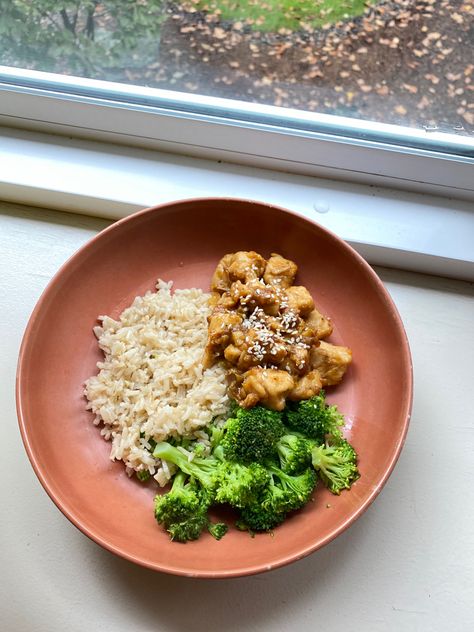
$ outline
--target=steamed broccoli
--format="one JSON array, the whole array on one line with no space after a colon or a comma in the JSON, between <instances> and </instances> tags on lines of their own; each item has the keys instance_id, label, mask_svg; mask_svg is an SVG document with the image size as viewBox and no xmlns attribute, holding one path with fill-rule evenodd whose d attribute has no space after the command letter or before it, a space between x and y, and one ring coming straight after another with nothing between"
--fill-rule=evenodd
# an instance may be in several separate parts
<instances>
[{"instance_id":1,"label":"steamed broccoli","mask_svg":"<svg viewBox=\"0 0 474 632\"><path fill-rule=\"evenodd\" d=\"M186 543L184 542L195 540L199 538L202 532L208 523L207 514L198 513L181 522L175 523L168 526L167 530L170 535L171 540Z\"/></svg>"},{"instance_id":2,"label":"steamed broccoli","mask_svg":"<svg viewBox=\"0 0 474 632\"><path fill-rule=\"evenodd\" d=\"M208 523L207 511L209 506L209 498L198 485L192 482L186 482L188 477L184 472L178 472L174 477L171 490L167 494L155 496L155 517L158 523L163 525L170 535L171 539L181 542L198 539L201 533Z\"/></svg>"},{"instance_id":3,"label":"steamed broccoli","mask_svg":"<svg viewBox=\"0 0 474 632\"><path fill-rule=\"evenodd\" d=\"M160 442L156 446L152 456L174 464L183 472L196 479L200 482L206 492L212 495L215 491L217 484L217 473L220 462L212 456L204 458L197 456L191 460L180 450L167 442Z\"/></svg>"},{"instance_id":4,"label":"steamed broccoli","mask_svg":"<svg viewBox=\"0 0 474 632\"><path fill-rule=\"evenodd\" d=\"M294 431L301 433L307 437L312 439L321 444L325 442L326 438L330 437L332 444L342 440L342 436L341 427L344 426L344 419L343 414L339 413L336 406L328 406L326 403L324 390L317 395L307 400L303 400L295 403L290 403L285 410L285 422L288 427Z\"/></svg>"},{"instance_id":5,"label":"steamed broccoli","mask_svg":"<svg viewBox=\"0 0 474 632\"><path fill-rule=\"evenodd\" d=\"M176 445L174 440L157 443L152 455L177 467L171 490L155 499L155 517L167 530L172 539L182 542L197 539L205 528L219 541L227 531L227 524L209 522L208 511L210 506L220 503L227 504L239 510L241 516L236 526L254 531L269 531L283 522L288 514L305 506L311 499L318 477L332 493L338 494L359 477L356 452L343 437L341 429L345 421L335 406L327 406L323 391L318 395L308 400L288 404L283 414L260 406L245 410L234 403L229 417L223 426L218 420L208 428L211 455L203 456L209 450L205 444L189 438Z\"/></svg>"},{"instance_id":6,"label":"steamed broccoli","mask_svg":"<svg viewBox=\"0 0 474 632\"><path fill-rule=\"evenodd\" d=\"M249 409L238 408L234 409L233 416L228 419L225 425L225 434L221 444L224 450L225 457L229 460L245 463L264 463L270 458L274 457L276 453L276 444L278 440L284 433L284 427L282 421L282 414L268 409L262 406L256 406Z\"/></svg>"},{"instance_id":7,"label":"steamed broccoli","mask_svg":"<svg viewBox=\"0 0 474 632\"><path fill-rule=\"evenodd\" d=\"M188 451L192 451L194 455L198 457L205 457L206 450L206 446L202 443L198 442L196 442L189 446Z\"/></svg>"},{"instance_id":8,"label":"steamed broccoli","mask_svg":"<svg viewBox=\"0 0 474 632\"><path fill-rule=\"evenodd\" d=\"M334 494L339 495L343 489L349 489L354 481L358 479L360 475L357 466L357 456L355 450L347 441L343 440L337 445L323 445L314 447L312 453L312 463L326 487Z\"/></svg>"},{"instance_id":9,"label":"steamed broccoli","mask_svg":"<svg viewBox=\"0 0 474 632\"><path fill-rule=\"evenodd\" d=\"M300 435L290 433L281 437L276 446L280 462L280 466L283 471L289 474L299 474L311 465L311 451L315 444L315 442Z\"/></svg>"},{"instance_id":10,"label":"steamed broccoli","mask_svg":"<svg viewBox=\"0 0 474 632\"><path fill-rule=\"evenodd\" d=\"M209 532L216 540L220 540L228 531L228 525L224 523L215 523L209 522L207 526Z\"/></svg>"},{"instance_id":11,"label":"steamed broccoli","mask_svg":"<svg viewBox=\"0 0 474 632\"><path fill-rule=\"evenodd\" d=\"M240 528L245 527L253 531L269 531L283 522L288 512L301 508L309 501L316 484L316 476L314 470L308 468L304 473L297 476L290 476L278 468L269 466L270 480L268 484L261 492L257 501L242 508L241 513Z\"/></svg>"},{"instance_id":12,"label":"steamed broccoli","mask_svg":"<svg viewBox=\"0 0 474 632\"><path fill-rule=\"evenodd\" d=\"M209 440L210 444L212 450L218 446L219 446L223 438L224 434L224 430L223 426L219 426L212 424L208 429Z\"/></svg>"},{"instance_id":13,"label":"steamed broccoli","mask_svg":"<svg viewBox=\"0 0 474 632\"><path fill-rule=\"evenodd\" d=\"M233 462L223 462L218 471L218 485L215 500L221 503L227 503L234 507L240 508L255 501L258 493L269 482L269 475L264 467L254 462L248 466Z\"/></svg>"},{"instance_id":14,"label":"steamed broccoli","mask_svg":"<svg viewBox=\"0 0 474 632\"><path fill-rule=\"evenodd\" d=\"M247 506L241 510L241 518L236 524L237 527L242 530L259 531L270 531L284 521L287 513L283 512L274 511L272 507L264 507L257 504Z\"/></svg>"},{"instance_id":15,"label":"steamed broccoli","mask_svg":"<svg viewBox=\"0 0 474 632\"><path fill-rule=\"evenodd\" d=\"M140 471L136 471L136 476L140 482L146 482L150 479L151 475L149 471L147 470L138 470Z\"/></svg>"},{"instance_id":16,"label":"steamed broccoli","mask_svg":"<svg viewBox=\"0 0 474 632\"><path fill-rule=\"evenodd\" d=\"M270 465L268 469L273 476L273 485L276 489L272 489L272 485L270 488L274 494L278 491L277 498L279 507L287 511L296 510L302 507L309 502L317 482L317 478L313 469L309 467L303 473L296 475L290 475L282 471L280 468Z\"/></svg>"}]
</instances>

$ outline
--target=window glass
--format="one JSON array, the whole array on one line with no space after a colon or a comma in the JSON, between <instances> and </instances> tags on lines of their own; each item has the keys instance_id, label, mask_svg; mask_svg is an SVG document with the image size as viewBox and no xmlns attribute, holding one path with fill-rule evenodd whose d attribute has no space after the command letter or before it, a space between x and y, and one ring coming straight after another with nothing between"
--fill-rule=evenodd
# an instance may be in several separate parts
<instances>
[{"instance_id":1,"label":"window glass","mask_svg":"<svg viewBox=\"0 0 474 632\"><path fill-rule=\"evenodd\" d=\"M354 118L470 136L474 130L474 38L473 27L474 5L471 0L204 0L169 2L160 0L0 0L0 64L198 94L216 96L313 112L342 115Z\"/></svg>"}]
</instances>

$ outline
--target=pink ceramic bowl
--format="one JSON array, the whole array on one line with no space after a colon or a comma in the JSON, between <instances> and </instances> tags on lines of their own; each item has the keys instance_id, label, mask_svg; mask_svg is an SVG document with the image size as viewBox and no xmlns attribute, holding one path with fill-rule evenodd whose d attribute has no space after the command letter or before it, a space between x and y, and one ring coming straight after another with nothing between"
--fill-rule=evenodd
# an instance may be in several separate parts
<instances>
[{"instance_id":1,"label":"pink ceramic bowl","mask_svg":"<svg viewBox=\"0 0 474 632\"><path fill-rule=\"evenodd\" d=\"M252 574L282 566L317 550L350 526L374 500L389 477L401 451L409 421L412 396L412 373L409 349L403 326L389 295L370 266L345 242L316 224L292 212L266 204L235 199L191 199L147 209L115 223L92 239L64 264L43 293L29 321L20 351L17 378L17 406L21 433L31 463L44 488L59 508L81 531L107 549L131 561L159 571L195 577L221 578ZM185 544L173 543L153 518L153 499L157 487L128 478L121 463L108 460L110 445L101 438L84 403L83 382L94 373L101 356L92 330L100 313L117 317L135 296L153 288L157 278L175 281L175 288L198 287L208 290L212 271L223 253L253 249L267 256L273 251L295 260L299 266L298 282L309 288L322 312L332 317L335 327L331 340L352 347L354 362L341 385L329 391L329 397L349 419L348 436L359 454L361 477L349 491L336 498L320 487L314 501L275 530L274 535L262 534L254 538L232 527L220 542L205 533L198 541Z\"/></svg>"}]
</instances>

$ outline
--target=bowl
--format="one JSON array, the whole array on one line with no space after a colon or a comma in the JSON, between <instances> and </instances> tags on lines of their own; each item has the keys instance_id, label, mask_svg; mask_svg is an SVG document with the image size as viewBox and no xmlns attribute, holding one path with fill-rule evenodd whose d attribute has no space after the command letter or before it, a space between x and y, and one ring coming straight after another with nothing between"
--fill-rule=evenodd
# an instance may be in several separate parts
<instances>
[{"instance_id":1,"label":"bowl","mask_svg":"<svg viewBox=\"0 0 474 632\"><path fill-rule=\"evenodd\" d=\"M43 488L67 518L85 534L110 551L140 565L163 572L194 577L219 578L249 575L280 567L318 550L348 528L376 498L394 468L407 432L412 398L412 370L408 343L400 317L387 291L371 267L344 241L317 224L293 212L271 205L238 199L208 198L178 201L140 211L108 227L83 246L63 265L44 291L29 321L20 350L16 387L19 424L26 451ZM199 287L208 291L211 274L222 255L238 250L255 250L268 257L274 251L298 262L298 282L308 287L321 311L331 317L335 326L329 341L351 347L354 360L341 385L328 389L328 398L347 416L346 434L358 452L361 476L351 489L335 497L320 486L313 502L293 515L272 533L252 536L233 527L220 542L205 532L198 541L183 544L172 542L153 517L154 481L145 485L128 477L122 463L109 461L110 444L101 437L83 396L83 381L97 372L96 363L102 358L93 331L99 313L117 317L135 296L154 288L157 279L174 280L174 288Z\"/></svg>"}]
</instances>

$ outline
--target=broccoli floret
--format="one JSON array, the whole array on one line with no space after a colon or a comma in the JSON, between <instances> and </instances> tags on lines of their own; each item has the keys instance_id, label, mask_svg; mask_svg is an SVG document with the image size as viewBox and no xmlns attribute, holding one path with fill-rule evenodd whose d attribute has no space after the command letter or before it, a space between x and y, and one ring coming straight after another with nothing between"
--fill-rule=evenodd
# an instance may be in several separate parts
<instances>
[{"instance_id":1,"label":"broccoli floret","mask_svg":"<svg viewBox=\"0 0 474 632\"><path fill-rule=\"evenodd\" d=\"M294 431L299 432L321 444L329 437L334 444L342 439L341 427L344 426L344 416L338 411L336 406L328 406L326 403L324 390L317 395L307 400L303 400L295 403L289 403L285 411L285 422L288 427Z\"/></svg>"},{"instance_id":2,"label":"broccoli floret","mask_svg":"<svg viewBox=\"0 0 474 632\"><path fill-rule=\"evenodd\" d=\"M309 501L316 484L316 474L310 467L298 476L290 476L275 466L269 466L270 480L266 487L262 490L256 501L242 508L239 528L245 527L253 531L269 531L283 522L289 512L301 508Z\"/></svg>"},{"instance_id":3,"label":"broccoli floret","mask_svg":"<svg viewBox=\"0 0 474 632\"><path fill-rule=\"evenodd\" d=\"M228 417L234 417L237 412L241 409L241 407L235 399L230 399L228 414Z\"/></svg>"},{"instance_id":4,"label":"broccoli floret","mask_svg":"<svg viewBox=\"0 0 474 632\"><path fill-rule=\"evenodd\" d=\"M174 477L171 490L167 494L155 496L155 517L158 523L163 525L170 535L171 539L183 542L197 539L208 522L207 512L209 505L208 497L198 485L192 482L186 482L188 476L182 472L178 472Z\"/></svg>"},{"instance_id":5,"label":"broccoli floret","mask_svg":"<svg viewBox=\"0 0 474 632\"><path fill-rule=\"evenodd\" d=\"M167 529L171 540L184 543L188 541L197 540L206 526L208 521L207 514L198 513L192 516L186 520L178 523L171 524Z\"/></svg>"},{"instance_id":6,"label":"broccoli floret","mask_svg":"<svg viewBox=\"0 0 474 632\"><path fill-rule=\"evenodd\" d=\"M334 494L339 495L343 489L349 489L354 481L358 479L360 475L357 465L357 456L355 451L351 445L344 439L339 445L323 445L314 447L312 453L312 463L319 476L327 488Z\"/></svg>"},{"instance_id":7,"label":"broccoli floret","mask_svg":"<svg viewBox=\"0 0 474 632\"><path fill-rule=\"evenodd\" d=\"M197 442L191 445L189 449L193 452L195 456L200 457L204 457L206 451L206 447L203 443L199 443Z\"/></svg>"},{"instance_id":8,"label":"broccoli floret","mask_svg":"<svg viewBox=\"0 0 474 632\"><path fill-rule=\"evenodd\" d=\"M216 447L220 445L224 435L224 427L222 426L211 425L208 430L210 444L211 446L211 451L213 451Z\"/></svg>"},{"instance_id":9,"label":"broccoli floret","mask_svg":"<svg viewBox=\"0 0 474 632\"><path fill-rule=\"evenodd\" d=\"M209 522L207 526L209 532L216 540L220 540L228 531L228 525L224 523L213 523Z\"/></svg>"},{"instance_id":10,"label":"broccoli floret","mask_svg":"<svg viewBox=\"0 0 474 632\"><path fill-rule=\"evenodd\" d=\"M222 462L226 461L224 450L222 444L218 444L212 451L211 456L212 454L212 457Z\"/></svg>"},{"instance_id":11,"label":"broccoli floret","mask_svg":"<svg viewBox=\"0 0 474 632\"><path fill-rule=\"evenodd\" d=\"M149 480L151 476L150 472L147 470L141 470L136 472L136 476L140 482L145 482Z\"/></svg>"},{"instance_id":12,"label":"broccoli floret","mask_svg":"<svg viewBox=\"0 0 474 632\"><path fill-rule=\"evenodd\" d=\"M288 474L299 474L311 465L311 452L315 442L302 436L294 434L287 434L280 438L276 446L280 462L280 466L282 470Z\"/></svg>"},{"instance_id":13,"label":"broccoli floret","mask_svg":"<svg viewBox=\"0 0 474 632\"><path fill-rule=\"evenodd\" d=\"M227 459L243 463L255 462L264 464L267 460L275 456L277 440L284 434L284 427L282 421L282 414L268 409L262 406L256 406L250 409L239 408L234 412L234 416L229 418L225 425L225 434L221 444Z\"/></svg>"},{"instance_id":14,"label":"broccoli floret","mask_svg":"<svg viewBox=\"0 0 474 632\"><path fill-rule=\"evenodd\" d=\"M267 508L257 504L256 504L243 508L241 511L241 519L235 524L240 530L261 531L270 531L284 521L286 516L286 512L276 512L271 508Z\"/></svg>"},{"instance_id":15,"label":"broccoli floret","mask_svg":"<svg viewBox=\"0 0 474 632\"><path fill-rule=\"evenodd\" d=\"M227 503L234 507L240 508L255 502L259 492L269 481L269 475L264 467L254 462L248 466L233 462L223 462L219 469L218 478L218 486L215 501L222 503Z\"/></svg>"},{"instance_id":16,"label":"broccoli floret","mask_svg":"<svg viewBox=\"0 0 474 632\"><path fill-rule=\"evenodd\" d=\"M318 479L314 471L310 466L303 473L296 475L289 475L280 469L270 464L269 470L273 476L273 483L269 486L275 498L274 503L278 503L274 508L284 511L296 510L307 504L310 500Z\"/></svg>"},{"instance_id":17,"label":"broccoli floret","mask_svg":"<svg viewBox=\"0 0 474 632\"><path fill-rule=\"evenodd\" d=\"M197 456L191 460L180 450L167 442L162 442L157 444L153 453L153 457L172 463L178 467L181 471L198 480L204 489L212 496L215 490L217 483L217 472L220 462L212 456L204 458Z\"/></svg>"}]
</instances>

